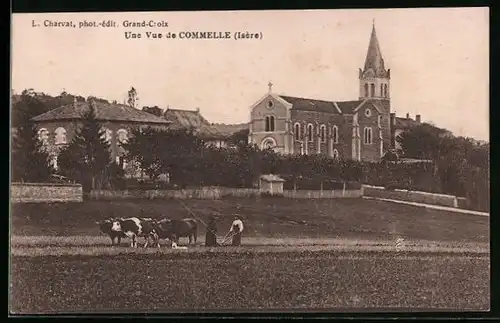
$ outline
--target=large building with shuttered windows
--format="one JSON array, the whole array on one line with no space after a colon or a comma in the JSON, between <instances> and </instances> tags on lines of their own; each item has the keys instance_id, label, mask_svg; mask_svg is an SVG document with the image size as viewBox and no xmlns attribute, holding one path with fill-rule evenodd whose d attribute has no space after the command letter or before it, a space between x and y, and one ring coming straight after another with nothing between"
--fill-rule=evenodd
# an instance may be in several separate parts
<instances>
[{"instance_id":1,"label":"large building with shuttered windows","mask_svg":"<svg viewBox=\"0 0 500 323\"><path fill-rule=\"evenodd\" d=\"M118 163L123 165L123 158L125 152L121 144L127 140L130 135L133 128L150 127L160 129L165 129L169 126L171 122L165 119L123 104L120 104L97 101L90 103L86 101L75 101L75 102L49 111L33 118L33 120L37 125L39 137L42 141L51 155L54 167L57 167L57 159L58 153L62 147L66 146L73 138L76 130L80 125L79 121L83 115L89 108L89 104L94 104L96 116L104 131L103 136L110 143L111 155L112 159Z\"/></svg>"}]
</instances>

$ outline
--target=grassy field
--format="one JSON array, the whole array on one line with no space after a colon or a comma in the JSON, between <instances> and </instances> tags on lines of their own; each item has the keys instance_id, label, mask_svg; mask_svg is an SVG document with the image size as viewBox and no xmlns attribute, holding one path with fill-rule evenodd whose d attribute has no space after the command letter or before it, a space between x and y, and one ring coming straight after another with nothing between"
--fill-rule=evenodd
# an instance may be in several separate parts
<instances>
[{"instance_id":1,"label":"grassy field","mask_svg":"<svg viewBox=\"0 0 500 323\"><path fill-rule=\"evenodd\" d=\"M375 308L407 309L488 310L490 290L489 279L489 257L477 256L464 256L422 255L418 256L377 254L349 255L327 251L323 252L251 253L241 253L236 257L232 253L208 254L198 258L160 254L117 255L104 257L70 256L48 257L12 257L11 311L15 313L126 312L158 312L190 310L217 310L230 309L234 311L258 309L302 309L327 308L332 311L346 309Z\"/></svg>"},{"instance_id":2,"label":"grassy field","mask_svg":"<svg viewBox=\"0 0 500 323\"><path fill-rule=\"evenodd\" d=\"M385 240L393 240L397 237L413 240L475 242L489 243L489 218L437 210L373 200L353 199L329 199L319 200L272 198L262 199L187 200L183 201L202 220L207 221L209 215L214 214L219 216L218 227L219 235L223 236L227 231L234 215L238 214L245 223L245 237L283 239L294 238ZM12 220L11 231L14 236L98 236L102 235L94 222L109 217L129 217L134 216L160 218L164 217L181 218L191 216L177 200L129 200L127 201L88 201L81 203L27 204L16 204L12 206ZM205 229L201 224L199 228L200 239L202 242Z\"/></svg>"}]
</instances>

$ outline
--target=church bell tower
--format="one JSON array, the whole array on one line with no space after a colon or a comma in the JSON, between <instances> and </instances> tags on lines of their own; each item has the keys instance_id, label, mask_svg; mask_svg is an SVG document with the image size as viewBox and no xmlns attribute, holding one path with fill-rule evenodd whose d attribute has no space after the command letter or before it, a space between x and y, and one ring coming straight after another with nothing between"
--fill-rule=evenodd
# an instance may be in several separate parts
<instances>
[{"instance_id":1,"label":"church bell tower","mask_svg":"<svg viewBox=\"0 0 500 323\"><path fill-rule=\"evenodd\" d=\"M384 64L384 62L376 34L375 23L373 22L372 30L364 67L363 69L359 69L360 92L359 97L361 99L369 98L386 100L390 100L390 69L386 70Z\"/></svg>"}]
</instances>

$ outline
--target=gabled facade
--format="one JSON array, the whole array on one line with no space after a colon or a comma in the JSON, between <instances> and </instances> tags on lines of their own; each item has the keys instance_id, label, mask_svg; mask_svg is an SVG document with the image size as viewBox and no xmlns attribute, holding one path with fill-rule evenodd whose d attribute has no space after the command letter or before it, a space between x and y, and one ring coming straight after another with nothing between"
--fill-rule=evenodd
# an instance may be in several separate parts
<instances>
[{"instance_id":1,"label":"gabled facade","mask_svg":"<svg viewBox=\"0 0 500 323\"><path fill-rule=\"evenodd\" d=\"M390 70L386 70L380 49L374 25L373 26L364 67L359 70L359 99L350 101L329 101L297 97L273 93L271 83L268 92L251 107L251 111L249 127L249 142L257 145L262 149L271 148L281 154L324 154L334 158L370 161L378 161L391 147L390 114Z\"/></svg>"}]
</instances>

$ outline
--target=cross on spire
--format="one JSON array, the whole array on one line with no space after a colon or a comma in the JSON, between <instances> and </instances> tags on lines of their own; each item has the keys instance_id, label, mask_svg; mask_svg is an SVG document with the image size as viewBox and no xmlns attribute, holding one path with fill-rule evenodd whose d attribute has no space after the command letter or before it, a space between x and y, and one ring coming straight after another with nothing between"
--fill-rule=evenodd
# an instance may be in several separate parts
<instances>
[{"instance_id":1,"label":"cross on spire","mask_svg":"<svg viewBox=\"0 0 500 323\"><path fill-rule=\"evenodd\" d=\"M269 92L272 92L272 86L273 86L272 82L269 82L268 85Z\"/></svg>"}]
</instances>

